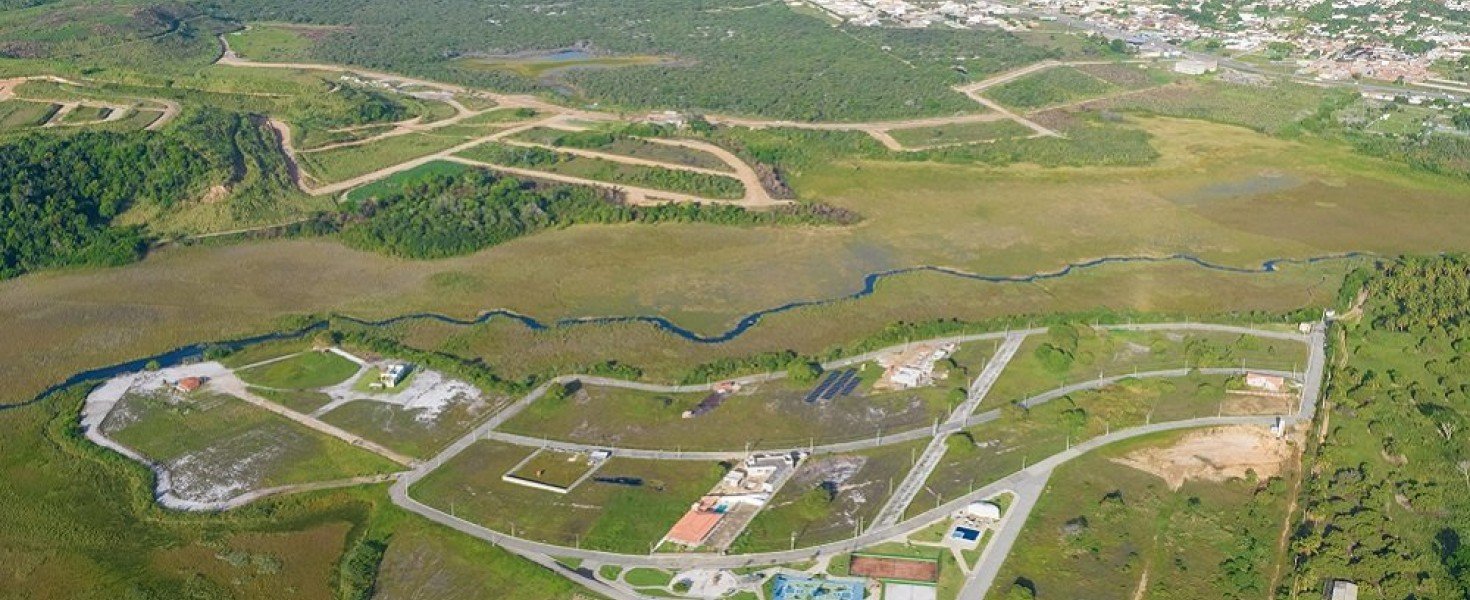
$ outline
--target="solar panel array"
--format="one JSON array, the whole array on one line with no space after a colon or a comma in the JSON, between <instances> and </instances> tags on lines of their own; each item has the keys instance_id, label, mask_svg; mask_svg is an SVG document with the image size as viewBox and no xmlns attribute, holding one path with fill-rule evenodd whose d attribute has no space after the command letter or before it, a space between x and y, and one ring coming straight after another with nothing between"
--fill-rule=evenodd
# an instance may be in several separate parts
<instances>
[{"instance_id":1,"label":"solar panel array","mask_svg":"<svg viewBox=\"0 0 1470 600\"><path fill-rule=\"evenodd\" d=\"M804 401L809 404L819 401L827 401L836 397L849 395L856 389L861 379L856 370L851 368L840 371L829 372L805 397Z\"/></svg>"}]
</instances>

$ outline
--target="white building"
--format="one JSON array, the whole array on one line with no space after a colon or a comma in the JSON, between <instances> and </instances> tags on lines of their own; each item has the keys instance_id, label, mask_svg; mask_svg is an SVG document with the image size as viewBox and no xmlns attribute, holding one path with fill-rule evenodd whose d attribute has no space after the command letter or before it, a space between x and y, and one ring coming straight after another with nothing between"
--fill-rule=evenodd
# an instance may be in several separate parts
<instances>
[{"instance_id":1,"label":"white building","mask_svg":"<svg viewBox=\"0 0 1470 600\"><path fill-rule=\"evenodd\" d=\"M1218 70L1218 61L1207 61L1201 60L1187 59L1176 62L1174 66L1174 71L1180 73L1188 75L1203 75Z\"/></svg>"}]
</instances>

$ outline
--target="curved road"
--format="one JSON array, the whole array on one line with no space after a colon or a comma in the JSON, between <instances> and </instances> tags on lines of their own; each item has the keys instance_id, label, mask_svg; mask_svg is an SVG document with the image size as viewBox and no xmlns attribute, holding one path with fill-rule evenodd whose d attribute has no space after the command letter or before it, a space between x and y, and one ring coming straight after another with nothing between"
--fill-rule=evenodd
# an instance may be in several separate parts
<instances>
[{"instance_id":1,"label":"curved road","mask_svg":"<svg viewBox=\"0 0 1470 600\"><path fill-rule=\"evenodd\" d=\"M910 519L874 527L853 538L798 550L740 555L678 554L630 555L565 547L515 537L457 518L411 498L409 487L487 434L543 395L553 382L546 383L447 448L437 457L400 476L389 491L395 504L441 524L524 555L549 555L628 566L644 566L675 569L698 568L731 568L778 564L844 553L915 531L979 498L984 498L1006 491L1016 491L1019 498L1033 498L1051 472L1058 465L1113 442L1170 430L1225 425L1273 425L1277 416L1211 417L1150 424L1113 432L1083 442L999 480ZM1310 419L1320 385L1322 371L1324 331L1320 323L1307 335L1210 324L1183 323L1106 326L1118 330L1186 330L1223 331L1310 342L1310 358L1303 389L1302 411L1296 415L1283 417L1288 423ZM1129 374L1074 384L1027 400L1030 406L1080 390L1094 388L1137 375ZM998 411L991 411L933 430L918 430L917 436L943 436L953 427L999 418ZM711 386L667 386L622 382L633 389L665 391L697 391ZM997 549L993 567L984 561L974 574L976 581L991 577L1005 554ZM1011 336L1023 337L1041 330L961 336L946 339L994 339ZM650 450L646 458L689 458L692 454ZM566 376L553 381L560 382L576 379L603 385L618 381L599 378ZM877 354L881 351L833 362L833 367L854 363ZM1156 372L1159 376L1188 374L1188 368ZM1206 369L1203 373L1240 373L1245 369ZM870 447L883 442L868 440L854 442L856 448ZM779 376L771 374L754 376L745 380L768 380Z\"/></svg>"}]
</instances>

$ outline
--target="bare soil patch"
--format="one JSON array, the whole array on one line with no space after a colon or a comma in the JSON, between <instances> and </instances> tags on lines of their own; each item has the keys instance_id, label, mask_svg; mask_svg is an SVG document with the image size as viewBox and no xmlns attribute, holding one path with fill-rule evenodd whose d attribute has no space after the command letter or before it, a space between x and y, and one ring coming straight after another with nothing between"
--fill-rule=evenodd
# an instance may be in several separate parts
<instances>
[{"instance_id":1,"label":"bare soil patch","mask_svg":"<svg viewBox=\"0 0 1470 600\"><path fill-rule=\"evenodd\" d=\"M1218 482L1245 477L1251 470L1262 480L1280 475L1293 453L1288 440L1273 436L1266 427L1240 426L1218 428L1187 434L1171 447L1146 449L1133 452L1114 461L1155 475L1165 480L1171 490L1178 490L1187 479Z\"/></svg>"}]
</instances>

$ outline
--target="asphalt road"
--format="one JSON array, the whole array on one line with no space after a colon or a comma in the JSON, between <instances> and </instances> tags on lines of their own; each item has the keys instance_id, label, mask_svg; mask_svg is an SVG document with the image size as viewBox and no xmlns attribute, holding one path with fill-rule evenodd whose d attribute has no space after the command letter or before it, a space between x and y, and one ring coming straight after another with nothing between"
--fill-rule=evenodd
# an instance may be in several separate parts
<instances>
[{"instance_id":1,"label":"asphalt road","mask_svg":"<svg viewBox=\"0 0 1470 600\"><path fill-rule=\"evenodd\" d=\"M873 524L879 527L896 524L946 452L948 435L935 430L924 452L907 474L879 512ZM961 426L978 406L1015 354L1026 337L1023 333L1008 335L973 383L965 401L953 411L945 424L949 430Z\"/></svg>"},{"instance_id":2,"label":"asphalt road","mask_svg":"<svg viewBox=\"0 0 1470 600\"><path fill-rule=\"evenodd\" d=\"M1226 425L1274 425L1276 416L1212 417L1151 424L1116 431L1080 443L1002 479L907 520L877 524L855 537L814 547L786 551L738 555L702 554L669 554L631 555L564 547L510 536L457 518L411 498L409 491L412 485L481 438L515 440L494 430L546 393L552 383L575 380L652 391L697 391L711 389L713 385L667 386L581 376L561 376L541 386L448 447L441 454L401 475L389 489L393 503L428 519L529 558L600 593L622 600L641 597L553 563L552 556L633 567L642 566L671 569L726 568L773 565L843 554L921 529L976 500L1011 491L1018 495L1005 522L967 582L961 596L962 600L981 600L988 591L1052 471L1061 464L1101 447L1122 440L1171 430ZM1105 326L1105 329L1143 331L1157 330L1234 332L1310 343L1300 415L1285 417L1288 422L1309 421L1314 414L1325 363L1325 332L1319 323L1309 335L1214 324L1180 323ZM998 410L970 416L978 400L940 427L820 447L830 452L864 448L927 436L939 439L963 427L999 418ZM1033 406L1074 392L1105 386L1124 378L1182 376L1192 372L1188 368L1100 378L1059 388L1024 401ZM730 452L712 455L653 449L646 450L618 449L622 455L664 459L726 458ZM1006 339L1003 349L1042 329L952 337L934 341L968 342L989 339ZM857 364L902 347L898 346L828 363L828 369ZM995 377L981 376L971 393L982 398ZM747 383L781 378L783 374L764 374L739 379ZM1238 374L1246 369L1200 369L1205 374ZM543 445L545 440L521 439L527 445ZM990 364L1003 364L999 351Z\"/></svg>"}]
</instances>

